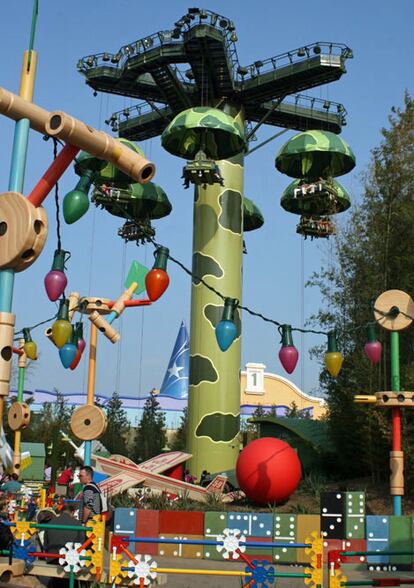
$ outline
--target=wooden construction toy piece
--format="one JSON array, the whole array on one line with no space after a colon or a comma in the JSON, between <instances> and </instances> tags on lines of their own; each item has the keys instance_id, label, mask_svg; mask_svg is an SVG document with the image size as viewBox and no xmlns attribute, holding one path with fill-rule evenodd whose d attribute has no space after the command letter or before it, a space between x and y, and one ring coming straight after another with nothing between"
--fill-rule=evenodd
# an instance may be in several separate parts
<instances>
[{"instance_id":1,"label":"wooden construction toy piece","mask_svg":"<svg viewBox=\"0 0 414 588\"><path fill-rule=\"evenodd\" d=\"M51 113L0 87L0 113L16 121L26 118L30 121L30 127L37 131L63 140L68 143L85 151L96 157L112 163L122 171L139 183L147 183L152 179L155 173L155 165L102 131L99 131L72 117L63 112L57 111Z\"/></svg>"},{"instance_id":2,"label":"wooden construction toy piece","mask_svg":"<svg viewBox=\"0 0 414 588\"><path fill-rule=\"evenodd\" d=\"M15 401L11 406L8 412L8 423L11 430L16 431L20 431L25 429L29 426L30 422L30 418L31 414L29 406L25 403Z\"/></svg>"},{"instance_id":3,"label":"wooden construction toy piece","mask_svg":"<svg viewBox=\"0 0 414 588\"><path fill-rule=\"evenodd\" d=\"M102 131L97 130L61 111L50 112L49 119L46 124L46 133L51 136L65 141L80 148L94 156L112 163L127 175L131 177L137 182L143 184L147 183L152 179L155 174L155 165Z\"/></svg>"},{"instance_id":4,"label":"wooden construction toy piece","mask_svg":"<svg viewBox=\"0 0 414 588\"><path fill-rule=\"evenodd\" d=\"M403 451L390 451L390 469L391 473L390 478L390 491L391 495L398 496L404 496L404 456Z\"/></svg>"},{"instance_id":5,"label":"wooden construction toy piece","mask_svg":"<svg viewBox=\"0 0 414 588\"><path fill-rule=\"evenodd\" d=\"M101 332L114 344L120 339L120 335L96 310L89 315L89 319L97 328Z\"/></svg>"},{"instance_id":6,"label":"wooden construction toy piece","mask_svg":"<svg viewBox=\"0 0 414 588\"><path fill-rule=\"evenodd\" d=\"M76 408L72 415L70 424L73 434L78 438L84 441L89 441L98 439L105 433L107 425L106 415L102 409L94 405L87 405L89 404Z\"/></svg>"},{"instance_id":7,"label":"wooden construction toy piece","mask_svg":"<svg viewBox=\"0 0 414 588\"><path fill-rule=\"evenodd\" d=\"M383 392L379 392L375 393L376 401L376 406L384 408L391 407L398 407L402 408L409 407L414 407L414 392L404 391L400 391L396 392L392 391L387 391Z\"/></svg>"},{"instance_id":8,"label":"wooden construction toy piece","mask_svg":"<svg viewBox=\"0 0 414 588\"><path fill-rule=\"evenodd\" d=\"M46 123L49 117L50 112L1 87L0 90L0 113L16 121L26 118L30 120L30 125L32 129L44 134L46 133Z\"/></svg>"},{"instance_id":9,"label":"wooden construction toy piece","mask_svg":"<svg viewBox=\"0 0 414 588\"><path fill-rule=\"evenodd\" d=\"M48 225L46 213L43 207L35 207L22 195L16 192L7 192L0 195L0 269L12 269L16 272L20 272L31 266L39 256L43 249L48 234Z\"/></svg>"},{"instance_id":10,"label":"wooden construction toy piece","mask_svg":"<svg viewBox=\"0 0 414 588\"><path fill-rule=\"evenodd\" d=\"M102 315L110 314L111 310L108 305L111 301L110 299L99 297L81 297L79 301L79 311L83 314L90 314L95 311L97 311Z\"/></svg>"},{"instance_id":11,"label":"wooden construction toy piece","mask_svg":"<svg viewBox=\"0 0 414 588\"><path fill-rule=\"evenodd\" d=\"M8 396L9 392L12 362L13 348L13 339L15 320L15 315L11 313L0 312L0 396Z\"/></svg>"},{"instance_id":12,"label":"wooden construction toy piece","mask_svg":"<svg viewBox=\"0 0 414 588\"><path fill-rule=\"evenodd\" d=\"M46 337L50 340L52 344L56 345L53 339L52 332L52 328L50 327L46 329L44 333Z\"/></svg>"},{"instance_id":13,"label":"wooden construction toy piece","mask_svg":"<svg viewBox=\"0 0 414 588\"><path fill-rule=\"evenodd\" d=\"M73 315L76 309L76 311L77 311L79 307L79 302L80 296L78 292L71 292L69 295L69 314L68 312L69 317L69 321L72 322Z\"/></svg>"},{"instance_id":14,"label":"wooden construction toy piece","mask_svg":"<svg viewBox=\"0 0 414 588\"><path fill-rule=\"evenodd\" d=\"M399 290L388 290L380 295L376 300L374 306L374 316L376 321L385 329L391 331L398 331L406 329L412 324L414 315L414 302L410 295L403 291Z\"/></svg>"},{"instance_id":15,"label":"wooden construction toy piece","mask_svg":"<svg viewBox=\"0 0 414 588\"><path fill-rule=\"evenodd\" d=\"M131 299L134 293L138 286L137 282L133 282L129 288L124 291L122 295L118 298L112 307L112 311L119 317L124 310L126 301Z\"/></svg>"}]
</instances>

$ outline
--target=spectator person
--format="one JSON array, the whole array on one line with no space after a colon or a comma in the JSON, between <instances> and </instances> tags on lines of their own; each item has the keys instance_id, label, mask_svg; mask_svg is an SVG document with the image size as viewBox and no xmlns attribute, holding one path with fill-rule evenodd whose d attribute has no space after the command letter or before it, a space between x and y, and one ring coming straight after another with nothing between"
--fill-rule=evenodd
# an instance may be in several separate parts
<instances>
[{"instance_id":1,"label":"spectator person","mask_svg":"<svg viewBox=\"0 0 414 588\"><path fill-rule=\"evenodd\" d=\"M67 542L78 543L83 543L85 539L84 531L75 529L71 530L46 529L43 541L43 545L45 553L59 553L59 551ZM62 509L57 517L52 516L45 524L76 526L80 526L81 522L73 517L76 507L70 503L63 503ZM65 578L53 578L47 588L65 588L69 587L69 579ZM59 560L53 559L48 559L48 564L57 564Z\"/></svg>"},{"instance_id":2,"label":"spectator person","mask_svg":"<svg viewBox=\"0 0 414 588\"><path fill-rule=\"evenodd\" d=\"M211 481L212 480L211 475L207 470L203 470L201 475L200 478L200 483L199 481L200 486L204 487L208 486L208 485Z\"/></svg>"},{"instance_id":3,"label":"spectator person","mask_svg":"<svg viewBox=\"0 0 414 588\"><path fill-rule=\"evenodd\" d=\"M17 473L12 473L10 477L10 480L1 485L0 490L1 491L5 493L11 494L15 494L21 491L22 484L18 481L19 477Z\"/></svg>"},{"instance_id":4,"label":"spectator person","mask_svg":"<svg viewBox=\"0 0 414 588\"><path fill-rule=\"evenodd\" d=\"M195 484L196 482L196 477L191 474L190 474L189 470L186 469L184 472L184 481L188 483Z\"/></svg>"},{"instance_id":5,"label":"spectator person","mask_svg":"<svg viewBox=\"0 0 414 588\"><path fill-rule=\"evenodd\" d=\"M83 485L82 498L80 512L80 519L84 524L91 518L96 515L107 511L106 504L104 506L103 502L106 502L98 486L93 481L93 469L89 466L85 466L80 469L79 478L80 481Z\"/></svg>"},{"instance_id":6,"label":"spectator person","mask_svg":"<svg viewBox=\"0 0 414 588\"><path fill-rule=\"evenodd\" d=\"M68 490L72 480L73 476L72 470L69 466L61 472L56 481L56 491L59 496L68 496Z\"/></svg>"},{"instance_id":7,"label":"spectator person","mask_svg":"<svg viewBox=\"0 0 414 588\"><path fill-rule=\"evenodd\" d=\"M44 479L45 483L49 485L51 481L52 468L51 467L48 463L45 463L44 474Z\"/></svg>"}]
</instances>

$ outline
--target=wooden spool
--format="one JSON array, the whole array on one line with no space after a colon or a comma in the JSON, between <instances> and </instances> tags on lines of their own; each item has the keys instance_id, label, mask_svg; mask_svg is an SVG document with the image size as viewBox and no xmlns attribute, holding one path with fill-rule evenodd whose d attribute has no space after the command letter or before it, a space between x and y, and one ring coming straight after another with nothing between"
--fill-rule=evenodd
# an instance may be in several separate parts
<instances>
[{"instance_id":1,"label":"wooden spool","mask_svg":"<svg viewBox=\"0 0 414 588\"><path fill-rule=\"evenodd\" d=\"M89 316L89 320L97 327L97 329L101 332L114 344L120 339L120 335L101 315L95 311Z\"/></svg>"},{"instance_id":2,"label":"wooden spool","mask_svg":"<svg viewBox=\"0 0 414 588\"><path fill-rule=\"evenodd\" d=\"M16 431L20 431L28 427L30 423L30 408L26 403L22 402L14 402L11 406L8 412L8 423L11 430Z\"/></svg>"},{"instance_id":3,"label":"wooden spool","mask_svg":"<svg viewBox=\"0 0 414 588\"><path fill-rule=\"evenodd\" d=\"M43 207L35 207L22 195L16 192L8 192L0 195L0 269L12 269L16 272L20 272L30 267L39 256L44 246L47 237L48 227L46 212Z\"/></svg>"},{"instance_id":4,"label":"wooden spool","mask_svg":"<svg viewBox=\"0 0 414 588\"><path fill-rule=\"evenodd\" d=\"M414 317L414 302L410 295L400 290L388 290L380 295L375 301L374 310L374 316L376 321L385 329L391 331L398 331L406 329L412 324L413 319L409 317ZM388 316L384 316L391 312L395 308L395 315Z\"/></svg>"},{"instance_id":5,"label":"wooden spool","mask_svg":"<svg viewBox=\"0 0 414 588\"><path fill-rule=\"evenodd\" d=\"M398 496L404 496L404 459L402 451L390 451L390 468L391 472L390 479L390 491L391 495Z\"/></svg>"},{"instance_id":6,"label":"wooden spool","mask_svg":"<svg viewBox=\"0 0 414 588\"><path fill-rule=\"evenodd\" d=\"M90 314L95 311L97 311L102 315L110 314L111 310L108 306L108 303L112 301L108 298L96 297L82 297L79 301L79 311L83 314Z\"/></svg>"},{"instance_id":7,"label":"wooden spool","mask_svg":"<svg viewBox=\"0 0 414 588\"><path fill-rule=\"evenodd\" d=\"M106 415L102 409L94 405L86 405L79 407L73 412L70 424L73 434L78 438L84 441L89 441L98 439L105 433L107 425Z\"/></svg>"},{"instance_id":8,"label":"wooden spool","mask_svg":"<svg viewBox=\"0 0 414 588\"><path fill-rule=\"evenodd\" d=\"M52 328L50 327L46 329L44 333L47 338L48 338L50 342L56 346L56 345L53 338L52 333Z\"/></svg>"},{"instance_id":9,"label":"wooden spool","mask_svg":"<svg viewBox=\"0 0 414 588\"><path fill-rule=\"evenodd\" d=\"M0 312L0 396L7 396L9 393L11 369L12 365L13 347L13 339L15 320L15 315L11 313Z\"/></svg>"}]
</instances>

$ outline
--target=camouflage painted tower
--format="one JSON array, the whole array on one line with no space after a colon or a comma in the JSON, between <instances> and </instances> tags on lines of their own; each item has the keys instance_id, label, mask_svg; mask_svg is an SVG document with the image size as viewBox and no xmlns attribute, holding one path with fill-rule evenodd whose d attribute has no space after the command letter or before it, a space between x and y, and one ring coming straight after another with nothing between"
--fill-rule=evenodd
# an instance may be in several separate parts
<instances>
[{"instance_id":1,"label":"camouflage painted tower","mask_svg":"<svg viewBox=\"0 0 414 588\"><path fill-rule=\"evenodd\" d=\"M78 69L92 89L140 99L144 102L111 115L107 122L123 138L140 141L163 134L162 143L168 151L188 160L183 172L185 186L195 184L193 242L193 277L191 307L189 416L188 449L193 455L191 471L198 477L203 469L215 472L234 468L239 449L240 379L240 353L241 317L237 308L234 317L237 329L236 339L227 351L220 351L214 329L223 316L224 301L213 289L225 296L241 302L243 231L258 228L263 222L260 212L243 194L243 160L248 151L249 142L262 124L298 130L313 129L340 133L346 111L342 105L299 94L304 90L337 80L345 73L345 61L353 55L347 46L331 43L315 43L245 66L239 64L236 47L237 37L234 24L230 19L204 9L192 8L170 28L122 46L116 53L106 52L87 56L79 60ZM209 289L196 278L203 278Z\"/></svg>"}]
</instances>

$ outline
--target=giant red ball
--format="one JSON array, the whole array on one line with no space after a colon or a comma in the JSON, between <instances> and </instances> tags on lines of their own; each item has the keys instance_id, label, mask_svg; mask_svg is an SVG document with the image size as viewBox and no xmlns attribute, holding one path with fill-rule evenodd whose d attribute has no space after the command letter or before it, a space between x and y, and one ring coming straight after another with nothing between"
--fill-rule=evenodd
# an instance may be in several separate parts
<instances>
[{"instance_id":1,"label":"giant red ball","mask_svg":"<svg viewBox=\"0 0 414 588\"><path fill-rule=\"evenodd\" d=\"M301 466L299 458L293 448L287 443L275 438L264 437L250 442L240 453L236 466L236 474L240 488L250 500L260 504L275 504L284 502L290 497L297 487L301 476Z\"/></svg>"}]
</instances>

